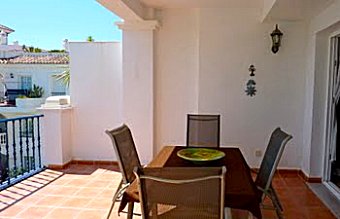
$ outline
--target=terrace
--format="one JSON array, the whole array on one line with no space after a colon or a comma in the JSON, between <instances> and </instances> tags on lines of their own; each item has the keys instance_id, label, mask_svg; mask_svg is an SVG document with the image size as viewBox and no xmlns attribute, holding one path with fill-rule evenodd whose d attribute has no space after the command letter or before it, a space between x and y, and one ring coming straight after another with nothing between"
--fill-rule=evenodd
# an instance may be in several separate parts
<instances>
[{"instance_id":1,"label":"terrace","mask_svg":"<svg viewBox=\"0 0 340 219\"><path fill-rule=\"evenodd\" d=\"M131 128L141 162L147 165L165 145L185 145L186 115L193 113L221 114L221 146L235 146L240 149L248 165L252 168L259 167L271 131L278 126L290 133L293 137L286 147L273 182L283 205L285 218L339 218L338 162L337 125L336 111L339 98L339 56L340 34L339 0L301 0L297 1L277 0L249 0L183 1L143 0L136 1L114 0L97 0L106 8L121 17L123 21L117 23L123 33L123 42L69 42L71 78L70 92L71 104L63 105L57 102L38 109L44 116L40 125L34 126L35 134L40 126L42 146L41 157L42 163L47 169L1 191L1 218L106 218L121 176L115 163L117 159L109 139L103 132L125 123ZM277 23L283 34L282 42L277 53L273 54L271 34ZM255 81L255 95L246 95L247 85L251 78ZM240 210L232 209L233 218L247 218L249 214ZM126 211L117 216L117 203L110 218L126 218ZM263 218L276 218L275 212L263 210ZM9 148L2 149L6 155L13 144L9 138ZM134 212L141 213L138 204ZM9 182L8 177L0 183ZM15 163L8 168L14 168Z\"/></svg>"}]
</instances>

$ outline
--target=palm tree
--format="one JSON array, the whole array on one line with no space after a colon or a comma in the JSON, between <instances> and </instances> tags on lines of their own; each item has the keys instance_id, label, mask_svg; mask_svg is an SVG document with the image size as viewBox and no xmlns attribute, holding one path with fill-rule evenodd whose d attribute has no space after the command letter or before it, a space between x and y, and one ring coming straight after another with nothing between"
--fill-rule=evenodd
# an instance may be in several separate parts
<instances>
[{"instance_id":1,"label":"palm tree","mask_svg":"<svg viewBox=\"0 0 340 219\"><path fill-rule=\"evenodd\" d=\"M54 74L53 77L58 81L60 81L68 87L69 87L70 81L70 69L68 69L63 72L59 74Z\"/></svg>"}]
</instances>

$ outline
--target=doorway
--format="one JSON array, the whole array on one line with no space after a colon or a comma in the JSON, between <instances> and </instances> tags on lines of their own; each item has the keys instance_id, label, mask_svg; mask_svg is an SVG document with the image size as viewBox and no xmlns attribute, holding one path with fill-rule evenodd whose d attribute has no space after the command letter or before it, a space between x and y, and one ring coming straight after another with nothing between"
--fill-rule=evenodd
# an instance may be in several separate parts
<instances>
[{"instance_id":1,"label":"doorway","mask_svg":"<svg viewBox=\"0 0 340 219\"><path fill-rule=\"evenodd\" d=\"M325 181L340 195L340 34L331 38L330 43L330 53L329 82L328 105L327 135L327 147L326 156Z\"/></svg>"}]
</instances>

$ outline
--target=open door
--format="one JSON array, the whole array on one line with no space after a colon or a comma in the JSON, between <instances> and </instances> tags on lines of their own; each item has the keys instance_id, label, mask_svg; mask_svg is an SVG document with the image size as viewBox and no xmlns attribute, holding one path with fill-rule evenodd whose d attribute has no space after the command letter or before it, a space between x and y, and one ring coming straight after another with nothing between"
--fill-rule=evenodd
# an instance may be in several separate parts
<instances>
[{"instance_id":1,"label":"open door","mask_svg":"<svg viewBox=\"0 0 340 219\"><path fill-rule=\"evenodd\" d=\"M326 160L325 177L325 181L329 183L334 189L340 193L340 60L340 35L331 38L330 61L330 73L328 107L327 135L327 146Z\"/></svg>"}]
</instances>

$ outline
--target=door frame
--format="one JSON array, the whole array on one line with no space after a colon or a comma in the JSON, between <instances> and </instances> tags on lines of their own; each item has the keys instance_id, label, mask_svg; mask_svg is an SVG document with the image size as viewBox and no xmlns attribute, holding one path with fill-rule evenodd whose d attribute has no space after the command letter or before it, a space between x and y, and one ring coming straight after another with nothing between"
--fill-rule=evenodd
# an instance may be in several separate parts
<instances>
[{"instance_id":1,"label":"door frame","mask_svg":"<svg viewBox=\"0 0 340 219\"><path fill-rule=\"evenodd\" d=\"M340 201L340 188L336 185L330 181L331 169L330 159L331 129L331 117L334 112L332 112L333 95L332 95L334 87L334 70L331 69L334 67L334 53L339 49L340 39L340 31L337 31L330 35L329 39L328 50L328 58L329 62L328 69L328 81L327 79L328 85L327 94L326 125L325 132L326 136L325 141L325 148L323 178L323 183ZM338 38L338 42L333 44L333 40L337 40L335 39ZM339 64L340 59L338 60Z\"/></svg>"}]
</instances>

